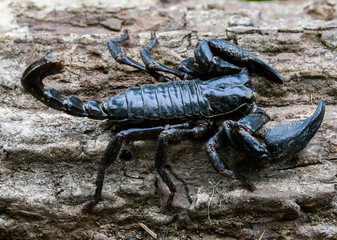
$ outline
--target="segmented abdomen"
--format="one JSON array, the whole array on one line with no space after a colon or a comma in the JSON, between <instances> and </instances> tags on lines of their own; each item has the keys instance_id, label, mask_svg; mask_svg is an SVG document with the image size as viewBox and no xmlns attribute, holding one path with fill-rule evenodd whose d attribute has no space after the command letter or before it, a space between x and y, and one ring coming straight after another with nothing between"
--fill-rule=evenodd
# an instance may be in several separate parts
<instances>
[{"instance_id":1,"label":"segmented abdomen","mask_svg":"<svg viewBox=\"0 0 337 240\"><path fill-rule=\"evenodd\" d=\"M199 86L199 81L176 81L176 82L153 84L154 85L143 85L139 87L126 89L126 90L108 99L107 104L108 116L113 121L133 120L140 121L144 120L177 119L185 118L191 116L209 116L208 107L201 97Z\"/></svg>"}]
</instances>

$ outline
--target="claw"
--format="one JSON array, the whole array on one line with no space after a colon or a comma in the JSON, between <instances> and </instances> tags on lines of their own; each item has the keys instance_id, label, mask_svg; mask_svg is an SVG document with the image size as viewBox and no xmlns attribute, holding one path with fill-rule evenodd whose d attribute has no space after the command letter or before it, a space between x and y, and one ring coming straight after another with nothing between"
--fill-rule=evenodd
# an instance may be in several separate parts
<instances>
[{"instance_id":1,"label":"claw","mask_svg":"<svg viewBox=\"0 0 337 240\"><path fill-rule=\"evenodd\" d=\"M234 64L240 67L246 67L249 71L257 73L277 83L282 84L283 82L283 77L274 69L269 65L249 52L243 49L238 46L226 41L219 39L210 39L209 42L211 49L215 49L218 53L220 57L224 60Z\"/></svg>"},{"instance_id":2,"label":"claw","mask_svg":"<svg viewBox=\"0 0 337 240\"><path fill-rule=\"evenodd\" d=\"M282 123L277 125L273 128L268 130L265 135L265 142L274 159L275 160L287 158L292 156L296 154L305 148L305 147L317 132L323 120L325 111L325 104L323 100L321 100L314 114L310 117L304 120L294 122L286 123Z\"/></svg>"}]
</instances>

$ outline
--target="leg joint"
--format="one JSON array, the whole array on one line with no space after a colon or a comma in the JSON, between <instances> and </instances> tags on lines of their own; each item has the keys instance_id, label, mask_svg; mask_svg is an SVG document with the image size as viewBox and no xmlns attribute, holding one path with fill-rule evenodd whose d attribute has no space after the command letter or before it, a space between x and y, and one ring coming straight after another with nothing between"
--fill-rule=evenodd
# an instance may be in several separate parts
<instances>
[{"instance_id":1,"label":"leg joint","mask_svg":"<svg viewBox=\"0 0 337 240\"><path fill-rule=\"evenodd\" d=\"M124 130L119 132L115 135L115 139L116 138L120 140L123 141L127 140L127 137L129 134L128 130Z\"/></svg>"},{"instance_id":2,"label":"leg joint","mask_svg":"<svg viewBox=\"0 0 337 240\"><path fill-rule=\"evenodd\" d=\"M158 138L158 139L167 141L172 139L172 136L171 138L173 131L176 129L166 129L168 130L163 130L160 134Z\"/></svg>"}]
</instances>

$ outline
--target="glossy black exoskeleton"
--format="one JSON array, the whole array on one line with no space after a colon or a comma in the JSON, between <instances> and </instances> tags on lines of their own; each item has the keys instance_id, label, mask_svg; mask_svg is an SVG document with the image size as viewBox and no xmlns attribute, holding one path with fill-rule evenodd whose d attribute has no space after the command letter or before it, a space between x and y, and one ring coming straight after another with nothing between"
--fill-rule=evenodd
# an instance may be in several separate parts
<instances>
[{"instance_id":1,"label":"glossy black exoskeleton","mask_svg":"<svg viewBox=\"0 0 337 240\"><path fill-rule=\"evenodd\" d=\"M54 89L45 90L42 81L47 76L59 73L63 67L63 63L56 53L50 52L29 66L23 74L21 81L23 87L36 98L48 106L75 116L86 117L96 119L107 119L113 122L126 122L136 124L140 127L121 131L113 137L103 155L99 166L94 199L84 206L84 211L89 212L101 199L101 195L105 173L105 169L113 163L117 157L123 142L145 139L157 139L157 144L155 158L155 166L161 178L166 184L171 192L167 204L172 204L176 188L165 168L169 140L180 140L203 137L207 133L212 133L212 137L206 143L206 152L212 166L223 176L241 180L251 192L256 188L244 177L228 168L218 155L217 150L224 145L239 146L241 151L262 165L271 161L290 157L302 150L316 133L324 117L325 105L322 99L315 113L308 119L289 123L279 124L268 130L264 136L264 145L253 136L262 126L270 120L268 115L255 105L255 88L249 77L248 72L254 72L264 76L279 84L283 84L283 79L277 71L250 53L235 45L221 39L213 39L200 41L195 48L195 57L184 60L176 70L154 61L150 51L157 43L156 35L152 33L153 40L141 50L141 56L145 66L127 56L123 55L118 43L129 38L125 30L124 36L108 41L108 47L112 55L117 62L135 67L149 74L162 83L144 85L127 89L105 101L91 100L86 104L72 95L66 100ZM180 78L180 81L173 81L157 71L172 74ZM141 128L144 123L152 122L152 127Z\"/></svg>"}]
</instances>

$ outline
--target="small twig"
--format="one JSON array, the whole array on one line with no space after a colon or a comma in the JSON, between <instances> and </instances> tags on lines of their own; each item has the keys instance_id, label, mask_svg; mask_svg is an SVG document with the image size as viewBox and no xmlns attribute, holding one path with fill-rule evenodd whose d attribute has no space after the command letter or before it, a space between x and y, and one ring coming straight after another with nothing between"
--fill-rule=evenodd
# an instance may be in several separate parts
<instances>
[{"instance_id":1,"label":"small twig","mask_svg":"<svg viewBox=\"0 0 337 240\"><path fill-rule=\"evenodd\" d=\"M157 234L156 234L151 230L144 224L142 223L138 223L141 227L155 239L157 239Z\"/></svg>"},{"instance_id":2,"label":"small twig","mask_svg":"<svg viewBox=\"0 0 337 240\"><path fill-rule=\"evenodd\" d=\"M262 240L263 235L264 237L265 230L263 230L263 231L258 239L258 240Z\"/></svg>"},{"instance_id":3,"label":"small twig","mask_svg":"<svg viewBox=\"0 0 337 240\"><path fill-rule=\"evenodd\" d=\"M208 202L208 219L212 225L212 222L210 214L210 205L212 200L214 196L216 187L223 181L221 179L213 188L211 196Z\"/></svg>"}]
</instances>

